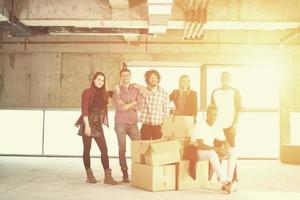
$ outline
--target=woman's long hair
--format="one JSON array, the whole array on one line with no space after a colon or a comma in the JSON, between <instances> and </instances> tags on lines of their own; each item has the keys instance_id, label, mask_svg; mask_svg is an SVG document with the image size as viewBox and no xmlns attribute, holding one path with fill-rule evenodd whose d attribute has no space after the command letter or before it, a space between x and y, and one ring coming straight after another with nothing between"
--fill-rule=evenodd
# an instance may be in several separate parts
<instances>
[{"instance_id":1,"label":"woman's long hair","mask_svg":"<svg viewBox=\"0 0 300 200\"><path fill-rule=\"evenodd\" d=\"M92 80L91 87L95 89L97 93L100 93L105 103L106 102L107 104L108 100L108 95L106 89L106 78L104 74L105 73L98 71L100 72L96 72L93 77ZM104 77L104 83L102 87L100 88L99 88L95 85L94 80L100 75Z\"/></svg>"},{"instance_id":2,"label":"woman's long hair","mask_svg":"<svg viewBox=\"0 0 300 200\"><path fill-rule=\"evenodd\" d=\"M178 86L180 95L182 95L184 91L183 92L182 84L181 84L186 77L189 81L190 79L188 75L182 75L181 77L180 75L179 82L179 88ZM187 88L187 94L191 93L190 92L190 82Z\"/></svg>"}]
</instances>

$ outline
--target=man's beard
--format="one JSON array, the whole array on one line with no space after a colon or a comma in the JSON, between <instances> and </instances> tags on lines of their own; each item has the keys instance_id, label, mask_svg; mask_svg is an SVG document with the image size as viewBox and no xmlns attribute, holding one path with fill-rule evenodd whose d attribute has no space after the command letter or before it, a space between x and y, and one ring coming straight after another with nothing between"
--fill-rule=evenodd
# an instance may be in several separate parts
<instances>
[{"instance_id":1,"label":"man's beard","mask_svg":"<svg viewBox=\"0 0 300 200\"><path fill-rule=\"evenodd\" d=\"M151 83L150 81L149 86L151 87L155 87L159 84L157 83Z\"/></svg>"}]
</instances>

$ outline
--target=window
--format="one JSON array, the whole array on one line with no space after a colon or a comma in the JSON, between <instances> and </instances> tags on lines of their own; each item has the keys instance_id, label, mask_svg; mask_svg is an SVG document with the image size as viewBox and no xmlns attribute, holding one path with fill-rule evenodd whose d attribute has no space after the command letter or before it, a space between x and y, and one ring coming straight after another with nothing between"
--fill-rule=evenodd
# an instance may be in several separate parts
<instances>
[{"instance_id":1,"label":"window","mask_svg":"<svg viewBox=\"0 0 300 200\"><path fill-rule=\"evenodd\" d=\"M0 154L7 154L38 155L42 155L42 142L43 120L43 111L39 110L2 110L1 108L0 113L1 128L0 135L2 139L0 139Z\"/></svg>"},{"instance_id":2,"label":"window","mask_svg":"<svg viewBox=\"0 0 300 200\"><path fill-rule=\"evenodd\" d=\"M277 71L273 68L267 67L260 67L262 68L254 67L228 67L224 68L216 67L212 67L207 69L207 102L210 102L210 96L213 90L214 89L220 87L220 76L223 71L228 71L231 75L231 85L239 90L241 94L242 98L242 107L247 108L258 108L277 109L279 105L279 84Z\"/></svg>"},{"instance_id":3,"label":"window","mask_svg":"<svg viewBox=\"0 0 300 200\"><path fill-rule=\"evenodd\" d=\"M73 126L80 115L80 111L68 110L45 110L45 136L44 155L64 155L81 156L83 149L82 138L77 135L79 128ZM118 155L118 144L116 135L114 129L114 111L109 111L108 115L109 121L109 128L103 126L105 136L109 155L111 158L112 156L117 157ZM100 156L99 150L95 142L92 141L91 155L96 156ZM127 156L130 156L130 142L127 142Z\"/></svg>"},{"instance_id":4,"label":"window","mask_svg":"<svg viewBox=\"0 0 300 200\"><path fill-rule=\"evenodd\" d=\"M272 109L277 110L279 103L279 82L277 78L276 68L260 67L262 68L254 67L229 67L223 68L216 66L207 68L207 101L210 102L211 94L214 89L220 87L220 76L223 71L228 71L231 75L231 85L240 91L242 99L242 107L246 109L241 115L237 131L237 135L236 142L237 140L238 153L240 157L278 157L279 147L279 117L278 112L270 112L267 110ZM253 112L248 112L249 107Z\"/></svg>"},{"instance_id":5,"label":"window","mask_svg":"<svg viewBox=\"0 0 300 200\"><path fill-rule=\"evenodd\" d=\"M243 157L269 157L274 158L278 157L279 149L279 114L276 112L245 112L241 114L239 125L237 131L236 140L238 152L238 156Z\"/></svg>"}]
</instances>

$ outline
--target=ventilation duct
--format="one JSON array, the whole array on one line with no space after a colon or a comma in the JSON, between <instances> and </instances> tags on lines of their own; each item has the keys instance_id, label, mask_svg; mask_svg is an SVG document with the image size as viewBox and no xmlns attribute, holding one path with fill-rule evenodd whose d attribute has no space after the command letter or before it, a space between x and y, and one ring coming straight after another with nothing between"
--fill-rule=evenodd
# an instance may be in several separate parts
<instances>
[{"instance_id":1,"label":"ventilation duct","mask_svg":"<svg viewBox=\"0 0 300 200\"><path fill-rule=\"evenodd\" d=\"M148 0L148 12L149 20L148 18L149 28L149 33L152 34L166 34L167 32L168 25L168 21L171 15L172 10L173 0Z\"/></svg>"},{"instance_id":2,"label":"ventilation duct","mask_svg":"<svg viewBox=\"0 0 300 200\"><path fill-rule=\"evenodd\" d=\"M8 31L10 37L25 37L32 36L32 32L30 28L27 27L23 24L14 16L10 15L6 8L2 7L0 7L0 29L6 31Z\"/></svg>"},{"instance_id":3,"label":"ventilation duct","mask_svg":"<svg viewBox=\"0 0 300 200\"><path fill-rule=\"evenodd\" d=\"M190 0L187 6L185 4L186 9L185 20L183 39L199 38L203 38L205 24L207 21L207 8L209 0Z\"/></svg>"}]
</instances>

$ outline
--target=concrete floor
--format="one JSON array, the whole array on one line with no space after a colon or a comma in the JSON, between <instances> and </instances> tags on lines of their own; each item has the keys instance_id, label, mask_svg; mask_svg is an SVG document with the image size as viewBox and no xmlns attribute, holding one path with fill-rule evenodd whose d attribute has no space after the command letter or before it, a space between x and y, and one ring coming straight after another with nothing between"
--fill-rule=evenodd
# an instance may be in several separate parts
<instances>
[{"instance_id":1,"label":"concrete floor","mask_svg":"<svg viewBox=\"0 0 300 200\"><path fill-rule=\"evenodd\" d=\"M286 165L274 160L264 161L247 161L245 160L239 161L239 178L238 191L228 195L218 190L216 184L210 185L210 189L193 190L185 191L155 192L149 192L132 187L129 183L116 186L111 186L103 184L103 173L100 167L100 163L98 159L93 159L92 164L95 174L100 181L98 184L89 184L85 183L85 176L82 162L80 158L46 158L24 157L0 157L0 200L14 200L18 199L23 200L54 200L89 200L96 199L113 200L128 199L133 200L137 199L158 200L162 199L171 200L195 199L216 200L220 199L255 200L273 199L295 200L300 199L300 165ZM113 170L113 174L117 179L121 180L121 174L119 168L117 159L111 159L111 167Z\"/></svg>"}]
</instances>

